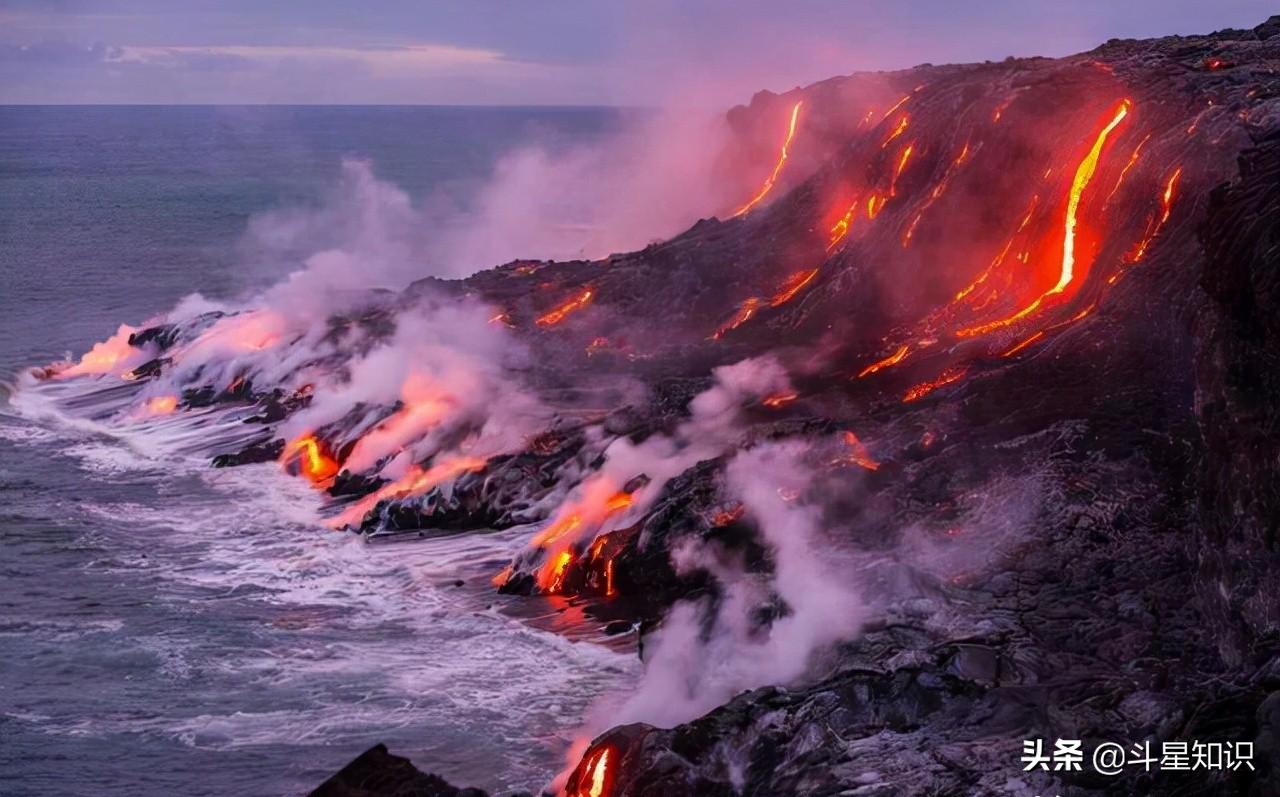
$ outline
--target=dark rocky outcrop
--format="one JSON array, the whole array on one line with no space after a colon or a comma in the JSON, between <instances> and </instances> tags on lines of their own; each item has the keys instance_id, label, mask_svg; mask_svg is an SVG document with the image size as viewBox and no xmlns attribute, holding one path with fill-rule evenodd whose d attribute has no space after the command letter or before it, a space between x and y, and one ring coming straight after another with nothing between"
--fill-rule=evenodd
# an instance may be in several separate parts
<instances>
[{"instance_id":1,"label":"dark rocky outcrop","mask_svg":"<svg viewBox=\"0 0 1280 797\"><path fill-rule=\"evenodd\" d=\"M438 776L421 772L408 759L389 753L385 745L379 744L366 751L310 793L310 797L488 797L488 793L477 789L454 787Z\"/></svg>"}]
</instances>

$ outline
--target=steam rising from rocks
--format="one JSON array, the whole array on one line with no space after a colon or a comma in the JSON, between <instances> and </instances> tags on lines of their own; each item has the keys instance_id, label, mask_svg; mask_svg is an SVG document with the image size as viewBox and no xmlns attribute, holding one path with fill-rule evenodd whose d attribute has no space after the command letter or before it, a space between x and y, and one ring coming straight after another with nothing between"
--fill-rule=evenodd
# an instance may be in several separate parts
<instances>
[{"instance_id":1,"label":"steam rising from rocks","mask_svg":"<svg viewBox=\"0 0 1280 797\"><path fill-rule=\"evenodd\" d=\"M855 584L835 565L833 557L819 553L824 549L819 511L801 496L814 475L806 462L807 446L794 442L764 444L737 454L727 467L726 484L729 494L739 499L770 550L772 570L767 576L745 573L714 550L689 546L680 551L676 563L681 569L704 568L714 573L722 588L720 600L678 603L648 644L646 671L638 688L613 717L613 723L639 721L667 727L692 719L723 703L739 692L766 685L788 683L803 675L817 652L856 633L868 612ZM762 613L777 615L762 623Z\"/></svg>"}]
</instances>

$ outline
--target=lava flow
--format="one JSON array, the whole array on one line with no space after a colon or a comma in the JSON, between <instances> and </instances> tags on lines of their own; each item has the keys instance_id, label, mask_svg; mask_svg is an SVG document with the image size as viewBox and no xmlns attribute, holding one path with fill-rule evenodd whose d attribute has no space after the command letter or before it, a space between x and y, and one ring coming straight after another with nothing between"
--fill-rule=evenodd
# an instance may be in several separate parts
<instances>
[{"instance_id":1,"label":"lava flow","mask_svg":"<svg viewBox=\"0 0 1280 797\"><path fill-rule=\"evenodd\" d=\"M1062 293L1075 277L1077 263L1075 251L1078 221L1077 215L1082 195L1089 184L1096 170L1098 162L1109 135L1129 114L1131 103L1126 99L1121 102L1097 136L1091 149L1077 167L1070 189L1065 213L1061 265L1057 282L1030 303L1012 315L957 331L956 336L969 337L982 334L1014 323L1036 312L1050 296Z\"/></svg>"},{"instance_id":2,"label":"lava flow","mask_svg":"<svg viewBox=\"0 0 1280 797\"><path fill-rule=\"evenodd\" d=\"M964 377L967 372L967 368L953 368L945 371L935 379L922 383L911 388L904 394L902 401L906 403L913 402L922 398L942 387L955 382Z\"/></svg>"},{"instance_id":3,"label":"lava flow","mask_svg":"<svg viewBox=\"0 0 1280 797\"><path fill-rule=\"evenodd\" d=\"M1177 167L1167 180L1161 196L1161 210L1158 219L1152 219L1143 237L1127 259L1128 263L1136 263L1144 257L1148 247L1157 235L1171 214L1173 201L1177 184L1182 172L1182 167Z\"/></svg>"},{"instance_id":4,"label":"lava flow","mask_svg":"<svg viewBox=\"0 0 1280 797\"><path fill-rule=\"evenodd\" d=\"M584 766L580 769L581 777L578 783L566 793L566 797L606 797L610 778L609 763L610 749L603 746L591 752L586 758Z\"/></svg>"},{"instance_id":5,"label":"lava flow","mask_svg":"<svg viewBox=\"0 0 1280 797\"><path fill-rule=\"evenodd\" d=\"M560 323L569 315L589 305L594 297L593 289L588 288L580 294L541 316L536 321L536 325L546 327L556 325Z\"/></svg>"},{"instance_id":6,"label":"lava flow","mask_svg":"<svg viewBox=\"0 0 1280 797\"><path fill-rule=\"evenodd\" d=\"M780 154L772 172L767 178L756 195L733 213L731 217L737 217L745 214L766 197L772 190L789 156L789 150L796 131L798 118L803 102L798 100L792 108L787 133L781 147Z\"/></svg>"},{"instance_id":7,"label":"lava flow","mask_svg":"<svg viewBox=\"0 0 1280 797\"><path fill-rule=\"evenodd\" d=\"M421 495L466 473L480 471L487 465L487 459L479 457L463 456L445 460L425 468L419 465L413 465L406 474L362 498L331 521L330 525L335 528L354 527L379 503L388 499L403 499Z\"/></svg>"},{"instance_id":8,"label":"lava flow","mask_svg":"<svg viewBox=\"0 0 1280 797\"><path fill-rule=\"evenodd\" d=\"M144 406L146 414L154 416L171 414L176 411L178 404L178 397L171 395L165 395L148 399Z\"/></svg>"},{"instance_id":9,"label":"lava flow","mask_svg":"<svg viewBox=\"0 0 1280 797\"><path fill-rule=\"evenodd\" d=\"M909 351L909 345L904 343L901 347L888 356L867 366L857 374L857 378L862 378L899 363L906 357Z\"/></svg>"},{"instance_id":10,"label":"lava flow","mask_svg":"<svg viewBox=\"0 0 1280 797\"><path fill-rule=\"evenodd\" d=\"M777 293L772 297L769 303L770 307L777 307L788 302L817 276L818 268L797 272L788 277Z\"/></svg>"},{"instance_id":11,"label":"lava flow","mask_svg":"<svg viewBox=\"0 0 1280 797\"><path fill-rule=\"evenodd\" d=\"M314 436L307 434L295 440L286 447L280 460L287 465L292 462L296 462L302 474L314 484L318 485L327 481L337 474L340 465L325 450L322 445Z\"/></svg>"}]
</instances>

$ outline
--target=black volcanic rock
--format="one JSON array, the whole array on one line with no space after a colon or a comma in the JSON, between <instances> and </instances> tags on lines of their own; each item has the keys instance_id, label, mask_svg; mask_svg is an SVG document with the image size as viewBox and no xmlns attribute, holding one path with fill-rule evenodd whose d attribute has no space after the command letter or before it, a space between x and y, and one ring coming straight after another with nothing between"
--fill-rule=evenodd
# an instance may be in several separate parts
<instances>
[{"instance_id":1,"label":"black volcanic rock","mask_svg":"<svg viewBox=\"0 0 1280 797\"><path fill-rule=\"evenodd\" d=\"M310 797L488 797L488 793L478 789L454 787L442 778L419 771L409 759L390 754L384 744L377 744L359 756L332 777L310 793Z\"/></svg>"}]
</instances>

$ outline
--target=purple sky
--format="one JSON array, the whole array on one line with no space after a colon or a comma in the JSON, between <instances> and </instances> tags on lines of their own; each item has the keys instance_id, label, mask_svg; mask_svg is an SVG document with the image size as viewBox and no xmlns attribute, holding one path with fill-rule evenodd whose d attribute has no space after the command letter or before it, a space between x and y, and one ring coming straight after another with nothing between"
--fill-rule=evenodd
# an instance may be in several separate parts
<instances>
[{"instance_id":1,"label":"purple sky","mask_svg":"<svg viewBox=\"0 0 1280 797\"><path fill-rule=\"evenodd\" d=\"M95 0L0 0L0 103L430 103L453 104L650 104L693 99L718 103L743 100L759 87L780 90L850 71L1002 58L1008 55L1059 55L1090 48L1109 38L1206 32L1225 27L1252 27L1277 10L1275 0L599 0Z\"/></svg>"}]
</instances>

